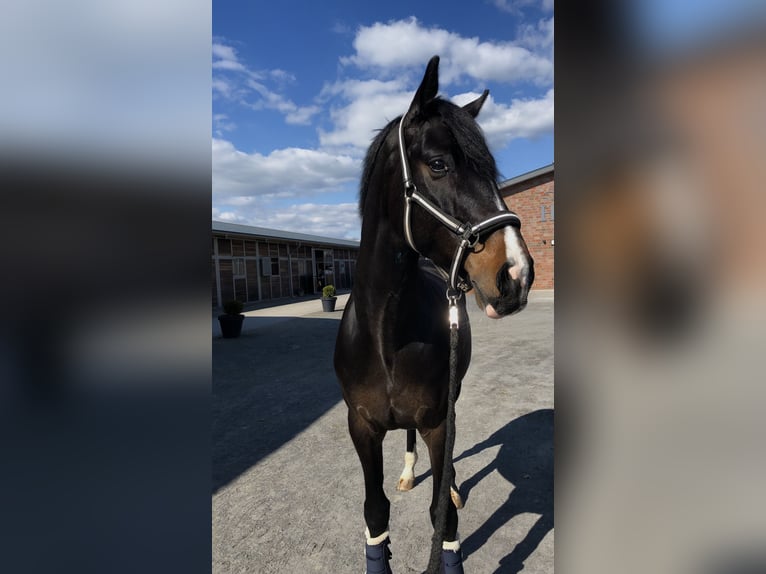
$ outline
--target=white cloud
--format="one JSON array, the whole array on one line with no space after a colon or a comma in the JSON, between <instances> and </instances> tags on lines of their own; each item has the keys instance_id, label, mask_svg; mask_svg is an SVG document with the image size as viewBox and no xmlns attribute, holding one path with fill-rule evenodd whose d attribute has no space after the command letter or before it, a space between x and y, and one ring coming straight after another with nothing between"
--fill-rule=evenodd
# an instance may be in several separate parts
<instances>
[{"instance_id":1,"label":"white cloud","mask_svg":"<svg viewBox=\"0 0 766 574\"><path fill-rule=\"evenodd\" d=\"M285 120L287 124L296 125L308 125L311 121L312 117L322 110L317 106L308 106L300 107L296 106L293 110L286 111L285 116Z\"/></svg>"},{"instance_id":2,"label":"white cloud","mask_svg":"<svg viewBox=\"0 0 766 574\"><path fill-rule=\"evenodd\" d=\"M220 43L214 42L212 46L212 52L213 56L223 60L237 61L236 52L233 47L224 45Z\"/></svg>"},{"instance_id":3,"label":"white cloud","mask_svg":"<svg viewBox=\"0 0 766 574\"><path fill-rule=\"evenodd\" d=\"M219 114L213 114L213 119L214 127L216 134L220 137L222 133L228 131L232 131L236 129L236 124L230 120L226 114Z\"/></svg>"},{"instance_id":4,"label":"white cloud","mask_svg":"<svg viewBox=\"0 0 766 574\"><path fill-rule=\"evenodd\" d=\"M255 110L269 109L278 111L284 115L286 123L294 125L305 125L309 124L313 116L317 114L321 109L316 105L300 107L290 100L270 90L263 84L253 79L248 79L245 83L248 88L258 94L261 97L253 101L249 101L247 92L240 97L241 104Z\"/></svg>"},{"instance_id":5,"label":"white cloud","mask_svg":"<svg viewBox=\"0 0 766 574\"><path fill-rule=\"evenodd\" d=\"M286 71L279 69L273 69L268 72L270 77L283 83L291 83L296 81L295 75Z\"/></svg>"},{"instance_id":6,"label":"white cloud","mask_svg":"<svg viewBox=\"0 0 766 574\"><path fill-rule=\"evenodd\" d=\"M246 206L239 206L234 210L216 207L212 211L212 219L222 221L318 235L328 237L357 240L360 238L361 221L359 217L356 203L325 204L317 203L297 203L276 208L259 202L253 202Z\"/></svg>"},{"instance_id":7,"label":"white cloud","mask_svg":"<svg viewBox=\"0 0 766 574\"><path fill-rule=\"evenodd\" d=\"M359 239L361 223L358 213L358 207L356 203L326 204L302 203L289 206L284 209L279 209L270 214L269 221L280 229L290 230L338 238Z\"/></svg>"},{"instance_id":8,"label":"white cloud","mask_svg":"<svg viewBox=\"0 0 766 574\"><path fill-rule=\"evenodd\" d=\"M402 90L397 82L367 82L353 81L333 85L330 89L343 94L349 101L348 105L330 111L335 127L334 131L320 131L320 143L324 149L333 150L347 149L350 155L358 155L366 150L379 129L383 128L387 122L406 111L412 99L412 90ZM552 134L554 125L554 90L550 89L539 98L515 98L508 104L496 101L490 93L477 120L492 148L499 149L515 138L535 137L545 134ZM463 105L479 97L480 93L468 92L447 98L459 105Z\"/></svg>"},{"instance_id":9,"label":"white cloud","mask_svg":"<svg viewBox=\"0 0 766 574\"><path fill-rule=\"evenodd\" d=\"M212 52L214 59L212 65L213 69L217 69L244 72L248 72L243 64L238 60L236 51L233 47L218 43L213 43L212 48Z\"/></svg>"},{"instance_id":10,"label":"white cloud","mask_svg":"<svg viewBox=\"0 0 766 574\"><path fill-rule=\"evenodd\" d=\"M325 149L338 149L355 148L357 154L367 149L379 129L383 128L390 120L404 113L410 105L412 93L400 79L387 82L376 80L363 81L359 80L351 80L324 87L323 95L331 94L340 96L349 104L331 109L329 114L335 128L331 131L319 130L320 144Z\"/></svg>"},{"instance_id":11,"label":"white cloud","mask_svg":"<svg viewBox=\"0 0 766 574\"><path fill-rule=\"evenodd\" d=\"M214 138L212 142L212 187L214 198L260 196L286 197L295 196L309 196L319 192L338 191L346 184L357 181L360 174L360 162L348 156L334 155L321 151L297 148L277 149L266 155L255 153L247 153L237 150L231 142L221 139Z\"/></svg>"},{"instance_id":12,"label":"white cloud","mask_svg":"<svg viewBox=\"0 0 766 574\"><path fill-rule=\"evenodd\" d=\"M554 90L550 89L541 99L515 99L508 105L494 101L490 94L477 119L491 147L498 148L517 138L532 138L547 134L552 134L554 126ZM479 96L477 93L465 93L454 97L453 101L459 105L463 105Z\"/></svg>"},{"instance_id":13,"label":"white cloud","mask_svg":"<svg viewBox=\"0 0 766 574\"><path fill-rule=\"evenodd\" d=\"M547 19L542 19L535 23L526 23L520 26L517 33L518 42L522 45L535 49L545 49L552 50L554 43L554 17Z\"/></svg>"},{"instance_id":14,"label":"white cloud","mask_svg":"<svg viewBox=\"0 0 766 574\"><path fill-rule=\"evenodd\" d=\"M406 67L421 67L434 54L441 55L440 80L444 86L467 77L478 80L508 83L517 82L530 82L540 85L550 84L553 76L553 66L549 57L537 54L525 47L511 42L482 42L477 38L467 38L442 29L423 27L415 17L405 20L393 21L385 24L377 23L359 29L354 41L355 54L341 59L341 63L362 68L373 68L379 72L392 74Z\"/></svg>"},{"instance_id":15,"label":"white cloud","mask_svg":"<svg viewBox=\"0 0 766 574\"><path fill-rule=\"evenodd\" d=\"M513 14L521 14L522 10L532 7L537 6L544 11L553 11L554 5L554 0L492 0L491 3L501 10Z\"/></svg>"},{"instance_id":16,"label":"white cloud","mask_svg":"<svg viewBox=\"0 0 766 574\"><path fill-rule=\"evenodd\" d=\"M341 63L354 64L359 67L374 66L380 68L396 68L415 65L421 65L436 53L444 53L452 39L459 39L459 36L438 28L424 29L414 16L407 20L392 21L388 23L376 23L371 26L360 27L353 42L355 55L341 59Z\"/></svg>"},{"instance_id":17,"label":"white cloud","mask_svg":"<svg viewBox=\"0 0 766 574\"><path fill-rule=\"evenodd\" d=\"M218 93L226 98L232 97L231 96L233 89L229 82L221 78L212 78L212 87L213 91Z\"/></svg>"},{"instance_id":18,"label":"white cloud","mask_svg":"<svg viewBox=\"0 0 766 574\"><path fill-rule=\"evenodd\" d=\"M276 69L261 73L250 69L238 59L236 51L233 47L218 42L213 44L212 52L214 60L212 66L215 73L212 82L213 91L220 96L256 110L267 109L278 111L284 115L286 123L305 125L310 123L312 117L320 111L317 106L299 106L288 98L267 87L264 82L267 78L280 84L295 82L295 76L283 70ZM221 75L225 72L229 73L225 78Z\"/></svg>"},{"instance_id":19,"label":"white cloud","mask_svg":"<svg viewBox=\"0 0 766 574\"><path fill-rule=\"evenodd\" d=\"M219 60L212 63L213 69L219 70L240 71L245 72L246 70L244 66L241 63L229 60Z\"/></svg>"}]
</instances>

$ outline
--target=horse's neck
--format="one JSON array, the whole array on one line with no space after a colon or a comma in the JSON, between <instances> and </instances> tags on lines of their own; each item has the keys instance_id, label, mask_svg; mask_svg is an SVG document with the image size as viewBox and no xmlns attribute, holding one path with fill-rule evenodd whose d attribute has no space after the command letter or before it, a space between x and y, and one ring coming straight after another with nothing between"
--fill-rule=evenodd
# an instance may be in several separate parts
<instances>
[{"instance_id":1,"label":"horse's neck","mask_svg":"<svg viewBox=\"0 0 766 574\"><path fill-rule=\"evenodd\" d=\"M393 319L399 310L402 300L412 298L415 294L418 269L418 255L408 248L402 239L392 232L390 224L385 221L378 221L368 229L363 230L362 247L357 258L357 278L353 290L355 303L368 314L380 314L385 319Z\"/></svg>"},{"instance_id":2,"label":"horse's neck","mask_svg":"<svg viewBox=\"0 0 766 574\"><path fill-rule=\"evenodd\" d=\"M355 300L363 300L372 306L379 306L385 304L390 300L395 300L405 296L416 289L417 261L416 255L402 251L393 253L385 251L371 256L367 264L360 258L357 262L358 276L364 278L358 280L354 287Z\"/></svg>"}]
</instances>

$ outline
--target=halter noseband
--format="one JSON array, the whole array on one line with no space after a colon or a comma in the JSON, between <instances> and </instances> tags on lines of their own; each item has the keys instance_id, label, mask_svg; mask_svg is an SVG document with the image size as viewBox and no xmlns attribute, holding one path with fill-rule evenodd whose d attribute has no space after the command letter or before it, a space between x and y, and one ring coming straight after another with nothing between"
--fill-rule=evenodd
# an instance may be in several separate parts
<instances>
[{"instance_id":1,"label":"halter noseband","mask_svg":"<svg viewBox=\"0 0 766 574\"><path fill-rule=\"evenodd\" d=\"M467 250L472 249L478 242L482 234L509 225L521 225L520 219L516 214L509 212L501 212L484 220L477 224L463 223L441 210L426 198L418 192L417 188L412 179L404 141L404 124L405 114L400 121L398 131L398 139L403 178L405 203L404 216L404 232L406 241L415 252L420 253L415 245L411 227L411 207L413 202L424 208L427 213L461 239L453 257L449 273L434 263L448 283L447 297L450 302L450 323L457 325L457 315L454 303L464 292L470 290L470 286L459 275L459 271Z\"/></svg>"}]
</instances>

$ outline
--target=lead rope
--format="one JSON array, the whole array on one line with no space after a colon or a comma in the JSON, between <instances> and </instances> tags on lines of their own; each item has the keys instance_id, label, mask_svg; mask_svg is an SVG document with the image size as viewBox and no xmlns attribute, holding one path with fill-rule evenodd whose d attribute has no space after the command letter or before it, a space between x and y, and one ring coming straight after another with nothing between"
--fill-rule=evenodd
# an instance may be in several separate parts
<instances>
[{"instance_id":1,"label":"lead rope","mask_svg":"<svg viewBox=\"0 0 766 574\"><path fill-rule=\"evenodd\" d=\"M426 574L439 574L446 523L448 506L451 502L450 488L454 481L453 470L453 454L455 438L455 405L457 398L458 384L457 375L458 315L457 301L462 296L462 292L470 290L470 286L459 276L459 269L467 249L472 249L478 241L481 233L513 223L521 224L518 216L509 212L503 212L489 218L474 226L468 223L462 223L439 209L418 192L412 178L408 162L404 139L404 128L405 114L400 119L398 129L398 139L405 199L404 212L404 232L407 243L416 253L420 254L415 244L411 229L411 208L413 202L418 203L428 214L461 238L448 273L434 262L435 267L448 283L447 297L449 305L450 342L449 369L450 367L444 460L441 485L439 489L429 565Z\"/></svg>"},{"instance_id":2,"label":"lead rope","mask_svg":"<svg viewBox=\"0 0 766 574\"><path fill-rule=\"evenodd\" d=\"M449 303L450 339L448 403L447 407L446 430L442 476L438 497L435 523L429 562L426 574L438 574L440 570L444 537L446 532L446 525L448 505L451 504L450 488L454 481L453 455L456 431L456 419L455 408L458 392L457 359L458 334L459 326L457 301L463 293L449 290L447 296Z\"/></svg>"}]
</instances>

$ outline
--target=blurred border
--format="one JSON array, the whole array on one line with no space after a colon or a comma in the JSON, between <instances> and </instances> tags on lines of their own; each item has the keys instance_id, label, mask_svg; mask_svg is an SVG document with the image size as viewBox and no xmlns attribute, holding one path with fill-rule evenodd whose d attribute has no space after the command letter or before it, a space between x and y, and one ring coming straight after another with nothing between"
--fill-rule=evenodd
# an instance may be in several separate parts
<instances>
[{"instance_id":1,"label":"blurred border","mask_svg":"<svg viewBox=\"0 0 766 574\"><path fill-rule=\"evenodd\" d=\"M766 459L761 438L766 432L762 410L764 361L766 264L762 226L766 146L766 31L763 6L749 2L592 2L556 3L556 165L557 169L556 460L557 566L568 572L766 572L766 519L760 490L766 476Z\"/></svg>"},{"instance_id":2,"label":"blurred border","mask_svg":"<svg viewBox=\"0 0 766 574\"><path fill-rule=\"evenodd\" d=\"M0 339L0 402L4 460L2 570L17 572L202 572L210 569L210 48L210 2L57 3L39 0L9 5L0 24L4 87L0 95L0 149L4 319ZM761 484L765 484L763 435L764 243L761 224L765 156L763 14L754 2L589 2L556 3L556 164L557 170L556 457L557 567L576 572L719 572L766 570Z\"/></svg>"},{"instance_id":3,"label":"blurred border","mask_svg":"<svg viewBox=\"0 0 766 574\"><path fill-rule=\"evenodd\" d=\"M4 318L0 332L0 419L4 468L2 475L3 540L0 567L5 572L208 572L210 567L210 248L210 86L211 6L209 2L56 2L37 0L6 7L0 29L0 51L4 74L0 111L0 152Z\"/></svg>"}]
</instances>

